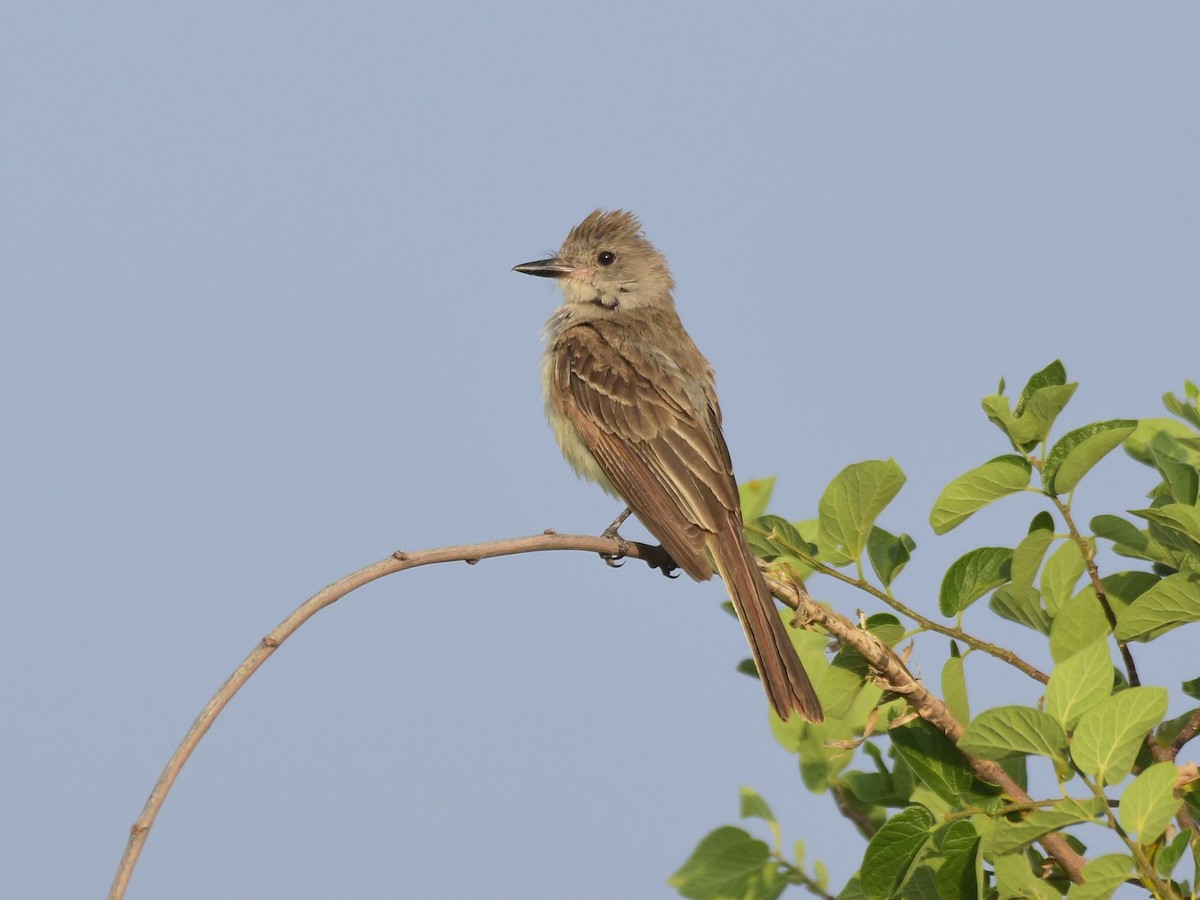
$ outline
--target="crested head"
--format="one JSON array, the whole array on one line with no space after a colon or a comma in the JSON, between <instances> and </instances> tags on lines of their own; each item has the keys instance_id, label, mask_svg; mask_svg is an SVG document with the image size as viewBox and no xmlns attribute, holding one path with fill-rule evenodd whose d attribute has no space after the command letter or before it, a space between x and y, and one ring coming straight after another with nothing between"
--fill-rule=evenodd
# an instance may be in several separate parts
<instances>
[{"instance_id":1,"label":"crested head","mask_svg":"<svg viewBox=\"0 0 1200 900\"><path fill-rule=\"evenodd\" d=\"M563 245L563 250L572 245L588 246L599 243L645 241L640 221L634 213L624 210L616 210L608 211L596 209L570 231Z\"/></svg>"},{"instance_id":2,"label":"crested head","mask_svg":"<svg viewBox=\"0 0 1200 900\"><path fill-rule=\"evenodd\" d=\"M597 209L571 230L554 258L516 267L519 272L557 278L568 304L595 304L599 309L613 310L643 306L672 305L671 294L674 283L665 259L643 235L640 222L634 214L623 210L605 211Z\"/></svg>"}]
</instances>

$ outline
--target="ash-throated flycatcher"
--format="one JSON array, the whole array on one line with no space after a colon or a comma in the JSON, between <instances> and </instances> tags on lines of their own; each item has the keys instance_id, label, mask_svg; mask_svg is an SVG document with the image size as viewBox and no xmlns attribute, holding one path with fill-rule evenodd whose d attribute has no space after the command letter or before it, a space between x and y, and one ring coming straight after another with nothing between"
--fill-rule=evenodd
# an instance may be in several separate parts
<instances>
[{"instance_id":1,"label":"ash-throated flycatcher","mask_svg":"<svg viewBox=\"0 0 1200 900\"><path fill-rule=\"evenodd\" d=\"M824 720L821 706L744 537L738 491L721 425L713 370L684 330L672 299L673 280L664 257L642 236L640 223L631 212L595 210L571 231L555 257L517 265L514 271L557 279L566 300L547 321L543 377L546 413L566 459L578 473L624 501L684 571L697 581L710 579L714 565L723 580L750 645L753 657L773 709L786 721L794 711L813 723Z\"/></svg>"}]
</instances>

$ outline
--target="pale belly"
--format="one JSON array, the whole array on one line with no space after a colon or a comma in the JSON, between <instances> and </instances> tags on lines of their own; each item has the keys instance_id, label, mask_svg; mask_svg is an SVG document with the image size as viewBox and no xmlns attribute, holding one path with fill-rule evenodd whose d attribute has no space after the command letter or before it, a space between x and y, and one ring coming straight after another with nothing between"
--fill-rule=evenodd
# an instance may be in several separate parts
<instances>
[{"instance_id":1,"label":"pale belly","mask_svg":"<svg viewBox=\"0 0 1200 900\"><path fill-rule=\"evenodd\" d=\"M578 476L598 484L609 494L620 499L620 495L604 473L574 426L567 418L558 413L550 394L552 362L548 354L543 361L543 390L545 405L545 413L564 457Z\"/></svg>"}]
</instances>

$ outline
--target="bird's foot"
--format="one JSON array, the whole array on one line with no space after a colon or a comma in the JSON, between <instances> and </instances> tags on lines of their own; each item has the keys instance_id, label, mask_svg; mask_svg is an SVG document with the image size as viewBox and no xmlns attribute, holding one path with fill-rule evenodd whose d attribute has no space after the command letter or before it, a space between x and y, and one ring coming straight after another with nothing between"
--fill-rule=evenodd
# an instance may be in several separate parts
<instances>
[{"instance_id":1,"label":"bird's foot","mask_svg":"<svg viewBox=\"0 0 1200 900\"><path fill-rule=\"evenodd\" d=\"M666 550L660 545L652 549L657 552L652 556L646 556L645 560L651 568L660 570L663 575L668 578L673 580L679 577L679 568L677 564Z\"/></svg>"},{"instance_id":2,"label":"bird's foot","mask_svg":"<svg viewBox=\"0 0 1200 900\"><path fill-rule=\"evenodd\" d=\"M599 554L608 566L615 568L621 567L629 552L630 544L619 533L619 529L632 513L631 508L626 508L602 533L602 538L617 541L617 552L612 554L603 553ZM638 544L638 556L642 559L653 569L658 569L664 576L673 579L678 577L678 566L665 548L660 545L652 547L644 544Z\"/></svg>"},{"instance_id":3,"label":"bird's foot","mask_svg":"<svg viewBox=\"0 0 1200 900\"><path fill-rule=\"evenodd\" d=\"M602 533L603 538L617 541L618 549L615 554L599 554L608 566L615 568L621 567L629 549L628 543L619 535L619 528L633 512L630 508L626 508Z\"/></svg>"}]
</instances>

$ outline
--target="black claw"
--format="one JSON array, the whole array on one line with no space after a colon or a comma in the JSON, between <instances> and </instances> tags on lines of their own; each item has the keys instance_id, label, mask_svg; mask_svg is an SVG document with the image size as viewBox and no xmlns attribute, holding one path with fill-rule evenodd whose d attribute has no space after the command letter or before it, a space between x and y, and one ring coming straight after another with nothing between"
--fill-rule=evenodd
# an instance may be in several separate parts
<instances>
[{"instance_id":1,"label":"black claw","mask_svg":"<svg viewBox=\"0 0 1200 900\"><path fill-rule=\"evenodd\" d=\"M664 558L657 561L647 561L652 568L657 569L666 577L673 580L679 578L679 567L664 552Z\"/></svg>"}]
</instances>

